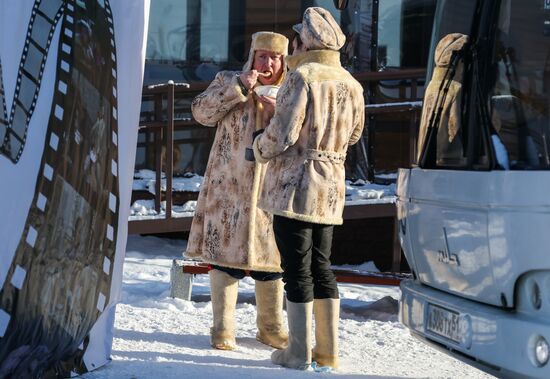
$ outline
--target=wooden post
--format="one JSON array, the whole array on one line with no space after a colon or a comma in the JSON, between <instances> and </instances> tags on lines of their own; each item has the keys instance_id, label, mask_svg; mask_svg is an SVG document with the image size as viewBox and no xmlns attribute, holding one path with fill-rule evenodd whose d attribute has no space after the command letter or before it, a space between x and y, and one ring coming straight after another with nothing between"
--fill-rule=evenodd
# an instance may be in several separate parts
<instances>
[{"instance_id":1,"label":"wooden post","mask_svg":"<svg viewBox=\"0 0 550 379\"><path fill-rule=\"evenodd\" d=\"M169 80L167 89L168 93L167 100L167 118L166 141L166 161L165 165L166 169L166 208L165 206L166 214L166 219L170 219L172 216L172 192L173 170L173 147L174 125L174 83Z\"/></svg>"},{"instance_id":2,"label":"wooden post","mask_svg":"<svg viewBox=\"0 0 550 379\"><path fill-rule=\"evenodd\" d=\"M155 188L155 196L154 200L155 206L155 211L160 214L161 192L161 185L162 157L162 139L163 137L162 128L154 131L155 151L155 171L156 175ZM158 122L162 120L162 95L155 95L155 101L154 105L155 119Z\"/></svg>"}]
</instances>

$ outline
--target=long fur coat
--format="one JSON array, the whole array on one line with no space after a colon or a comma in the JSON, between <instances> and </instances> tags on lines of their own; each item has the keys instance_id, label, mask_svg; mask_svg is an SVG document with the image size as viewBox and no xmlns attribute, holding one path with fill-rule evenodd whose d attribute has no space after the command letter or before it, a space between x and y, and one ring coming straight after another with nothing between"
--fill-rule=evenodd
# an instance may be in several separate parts
<instances>
[{"instance_id":1,"label":"long fur coat","mask_svg":"<svg viewBox=\"0 0 550 379\"><path fill-rule=\"evenodd\" d=\"M361 136L364 124L364 108L363 87L340 65L340 52L331 50L312 50L286 59L290 70L278 93L275 114L265 132L254 141L254 152L257 160L269 163L259 202L261 208L273 214L312 223L335 225L342 224L342 217L345 200L345 174L344 163L348 146L357 142Z\"/></svg>"},{"instance_id":2,"label":"long fur coat","mask_svg":"<svg viewBox=\"0 0 550 379\"><path fill-rule=\"evenodd\" d=\"M245 97L239 87L236 78L236 72L222 71L215 78L208 88L194 99L192 106L193 115L198 122L207 126L216 126L217 130L208 163L190 232L185 256L199 259L205 262L228 267L260 271L281 272L280 256L276 246L272 229L272 216L257 207L257 199L266 169L266 165L245 160L245 148L252 146L252 134L256 129L256 114L258 110L252 95Z\"/></svg>"}]
</instances>

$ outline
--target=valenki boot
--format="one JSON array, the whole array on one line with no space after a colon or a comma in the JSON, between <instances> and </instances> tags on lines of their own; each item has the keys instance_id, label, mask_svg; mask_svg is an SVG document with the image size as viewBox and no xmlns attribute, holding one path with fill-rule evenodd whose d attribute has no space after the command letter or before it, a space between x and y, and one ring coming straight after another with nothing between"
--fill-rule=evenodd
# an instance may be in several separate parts
<instances>
[{"instance_id":1,"label":"valenki boot","mask_svg":"<svg viewBox=\"0 0 550 379\"><path fill-rule=\"evenodd\" d=\"M312 352L312 360L316 362L318 366L325 366L335 368L339 366L338 354L339 350L338 339L338 330L340 307L340 300L328 298L326 299L315 299L313 303L313 310L315 321L315 337L316 341L315 346Z\"/></svg>"},{"instance_id":2,"label":"valenki boot","mask_svg":"<svg viewBox=\"0 0 550 379\"><path fill-rule=\"evenodd\" d=\"M235 313L238 290L238 280L227 274L221 271L213 269L209 271L213 317L213 326L210 331L211 333L211 344L214 348L222 350L232 350L236 348L235 331Z\"/></svg>"},{"instance_id":3,"label":"valenki boot","mask_svg":"<svg viewBox=\"0 0 550 379\"><path fill-rule=\"evenodd\" d=\"M305 370L311 365L311 345L312 323L312 316L313 302L303 303L296 303L292 302L287 299L287 311L289 330L289 336L288 347L282 350L277 350L272 353L271 360L275 364L294 369Z\"/></svg>"},{"instance_id":4,"label":"valenki boot","mask_svg":"<svg viewBox=\"0 0 550 379\"><path fill-rule=\"evenodd\" d=\"M276 280L264 281L255 281L255 289L257 312L257 323L258 331L256 337L257 340L269 346L279 349L287 348L288 342L288 334L283 328L283 302L284 298L283 291L283 283L281 279Z\"/></svg>"}]
</instances>

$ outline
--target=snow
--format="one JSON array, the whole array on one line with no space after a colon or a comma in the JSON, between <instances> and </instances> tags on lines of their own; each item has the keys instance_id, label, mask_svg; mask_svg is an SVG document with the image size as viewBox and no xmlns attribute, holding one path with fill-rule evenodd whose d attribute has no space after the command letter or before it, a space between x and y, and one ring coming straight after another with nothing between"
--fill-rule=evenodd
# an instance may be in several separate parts
<instances>
[{"instance_id":1,"label":"snow","mask_svg":"<svg viewBox=\"0 0 550 379\"><path fill-rule=\"evenodd\" d=\"M381 185L372 183L360 179L353 182L346 180L346 206L350 205L384 203L395 203L396 199L396 187L395 183L387 185Z\"/></svg>"},{"instance_id":2,"label":"snow","mask_svg":"<svg viewBox=\"0 0 550 379\"><path fill-rule=\"evenodd\" d=\"M191 173L187 173L182 177L173 177L172 187L174 192L180 191L199 192L203 179L203 177L199 175ZM134 172L133 190L146 190L155 195L155 189L156 175L155 171L144 169ZM161 191L166 191L166 181L164 171L161 174Z\"/></svg>"},{"instance_id":3,"label":"snow","mask_svg":"<svg viewBox=\"0 0 550 379\"><path fill-rule=\"evenodd\" d=\"M131 205L129 220L135 220L156 219L165 217L166 207L166 201L162 201L161 204L160 212L156 212L154 208L154 200L137 200ZM176 218L181 217L193 217L196 206L196 201L189 201L182 205L172 205L172 217Z\"/></svg>"},{"instance_id":4,"label":"snow","mask_svg":"<svg viewBox=\"0 0 550 379\"><path fill-rule=\"evenodd\" d=\"M232 352L212 349L209 344L209 328L212 322L208 275L196 275L191 301L170 298L170 270L173 259L180 259L186 241L148 236L130 236L125 259L121 300L117 308L112 356L112 363L82 376L87 379L128 378L138 379L147 378L194 378L255 379L284 377L288 379L311 378L320 375L342 378L450 378L491 378L487 374L443 354L413 338L398 321L396 304L401 294L398 287L360 285L339 283L342 307L339 329L341 367L329 374L296 371L273 365L270 360L272 349L256 341L254 283L249 277L240 281L236 315L238 348ZM372 262L368 262L355 269L376 269Z\"/></svg>"},{"instance_id":5,"label":"snow","mask_svg":"<svg viewBox=\"0 0 550 379\"><path fill-rule=\"evenodd\" d=\"M423 103L422 101L414 101L410 102L394 102L390 103L370 104L366 105L365 107L368 111L369 109L382 108L391 108L399 106L407 106L411 108L421 108Z\"/></svg>"}]
</instances>

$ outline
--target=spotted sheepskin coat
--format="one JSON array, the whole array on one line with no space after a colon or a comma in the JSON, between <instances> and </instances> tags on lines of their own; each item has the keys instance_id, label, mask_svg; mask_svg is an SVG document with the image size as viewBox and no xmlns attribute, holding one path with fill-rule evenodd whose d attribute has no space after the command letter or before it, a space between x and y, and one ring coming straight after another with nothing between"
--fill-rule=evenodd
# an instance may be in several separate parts
<instances>
[{"instance_id":1,"label":"spotted sheepskin coat","mask_svg":"<svg viewBox=\"0 0 550 379\"><path fill-rule=\"evenodd\" d=\"M435 68L431 80L426 89L424 97L422 115L420 124L417 148L418 154L416 159L420 160L430 124L435 113L441 106L441 113L438 125L438 158L442 157L445 151L449 151L453 156L452 149L462 149L461 132L461 118L463 66L462 62L458 63L453 77L447 77L452 72L449 67L452 60L453 53L462 49L468 41L468 36L457 33L447 35L441 39L437 46L434 54ZM445 96L442 89L448 84L447 94Z\"/></svg>"},{"instance_id":2,"label":"spotted sheepskin coat","mask_svg":"<svg viewBox=\"0 0 550 379\"><path fill-rule=\"evenodd\" d=\"M272 215L258 208L256 204L266 165L245 160L245 148L252 146L252 135L256 128L256 117L257 107L251 94L246 98L239 87L236 78L236 72L223 71L218 73L208 88L192 101L192 113L196 120L203 125L218 127L211 151L190 232L185 256L199 259L205 262L227 267L261 271L281 272L279 253L276 246L272 229Z\"/></svg>"},{"instance_id":3,"label":"spotted sheepskin coat","mask_svg":"<svg viewBox=\"0 0 550 379\"><path fill-rule=\"evenodd\" d=\"M312 223L335 225L342 224L342 216L345 200L345 157L348 146L357 142L362 133L364 122L364 107L363 88L340 64L340 52L329 50L313 50L287 58L289 70L278 94L275 114L265 132L254 141L254 153L258 161L269 162L259 203L261 208L273 214Z\"/></svg>"}]
</instances>

